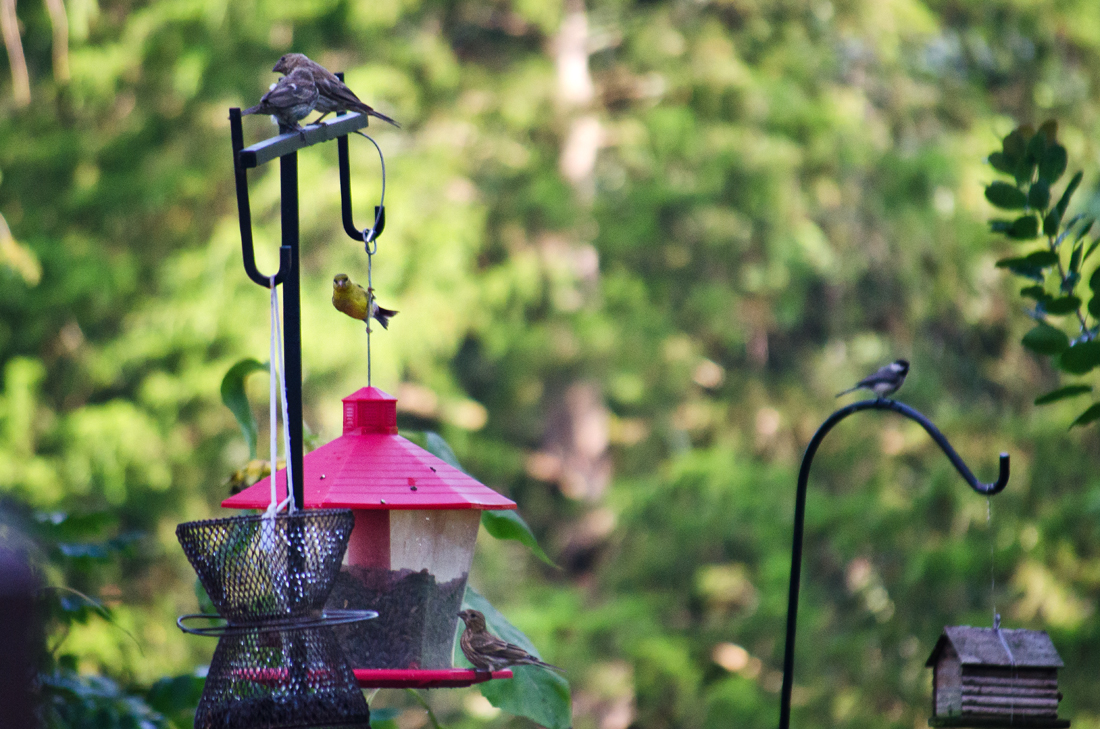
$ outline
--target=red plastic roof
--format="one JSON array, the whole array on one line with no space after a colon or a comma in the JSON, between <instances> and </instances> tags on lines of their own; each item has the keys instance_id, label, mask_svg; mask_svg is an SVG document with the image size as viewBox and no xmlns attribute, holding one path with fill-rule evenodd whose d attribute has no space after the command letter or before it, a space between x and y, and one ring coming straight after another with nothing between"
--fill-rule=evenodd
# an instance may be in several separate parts
<instances>
[{"instance_id":1,"label":"red plastic roof","mask_svg":"<svg viewBox=\"0 0 1100 729\"><path fill-rule=\"evenodd\" d=\"M304 504L306 508L406 509L515 509L517 504L397 434L396 419L396 399L377 388L362 388L344 400L344 428L340 437L304 456ZM267 508L270 500L269 478L265 478L247 489L223 501L222 507L241 509ZM281 500L286 494L286 476L283 468L276 473L277 491Z\"/></svg>"}]
</instances>

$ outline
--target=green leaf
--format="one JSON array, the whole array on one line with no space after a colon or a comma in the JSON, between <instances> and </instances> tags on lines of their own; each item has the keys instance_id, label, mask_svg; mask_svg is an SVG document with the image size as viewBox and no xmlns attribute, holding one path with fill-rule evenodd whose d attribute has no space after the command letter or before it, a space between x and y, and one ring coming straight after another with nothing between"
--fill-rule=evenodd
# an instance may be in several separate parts
<instances>
[{"instance_id":1,"label":"green leaf","mask_svg":"<svg viewBox=\"0 0 1100 729\"><path fill-rule=\"evenodd\" d=\"M1002 142L1002 147L1005 157L1015 166L1024 155L1027 148L1028 140L1034 135L1034 129L1029 125L1020 125L1006 136Z\"/></svg>"},{"instance_id":2,"label":"green leaf","mask_svg":"<svg viewBox=\"0 0 1100 729\"><path fill-rule=\"evenodd\" d=\"M523 518L514 510L487 510L482 512L481 523L493 538L518 541L528 547L537 557L550 566L558 567L539 545L532 531Z\"/></svg>"},{"instance_id":3,"label":"green leaf","mask_svg":"<svg viewBox=\"0 0 1100 729\"><path fill-rule=\"evenodd\" d=\"M425 449L448 464L454 467L464 471L457 458L453 450L441 435L432 431L427 431L424 433L425 439Z\"/></svg>"},{"instance_id":4,"label":"green leaf","mask_svg":"<svg viewBox=\"0 0 1100 729\"><path fill-rule=\"evenodd\" d=\"M1022 343L1026 347L1040 354L1053 355L1066 351L1069 346L1069 340L1066 334L1057 328L1044 323L1040 323L1023 337Z\"/></svg>"},{"instance_id":5,"label":"green leaf","mask_svg":"<svg viewBox=\"0 0 1100 729\"><path fill-rule=\"evenodd\" d=\"M1080 213L1065 222L1062 232L1058 234L1054 242L1055 246L1060 245L1070 234L1078 223L1090 216ZM1088 230L1094 220L1090 219L1088 223L1078 230L1076 240L1080 240Z\"/></svg>"},{"instance_id":6,"label":"green leaf","mask_svg":"<svg viewBox=\"0 0 1100 729\"><path fill-rule=\"evenodd\" d=\"M1062 387L1035 398L1034 405L1046 405L1058 401L1078 396L1085 393L1091 392L1093 389L1091 385L1076 384Z\"/></svg>"},{"instance_id":7,"label":"green leaf","mask_svg":"<svg viewBox=\"0 0 1100 729\"><path fill-rule=\"evenodd\" d=\"M1011 268L1017 265L1025 265L1031 267L1036 267L1043 268L1055 265L1058 261L1058 256L1050 250L1040 250L1031 253L1023 257L1018 257L1003 259L999 260L995 265L1002 268Z\"/></svg>"},{"instance_id":8,"label":"green leaf","mask_svg":"<svg viewBox=\"0 0 1100 729\"><path fill-rule=\"evenodd\" d=\"M518 666L512 668L514 676L511 680L494 680L478 684L479 689L492 705L514 715L523 716L548 729L569 729L572 725L572 714L569 684L565 678L550 670L532 666ZM533 655L541 658L529 639L512 625L486 600L468 585L462 607L478 610L484 614L491 630L500 637L521 647ZM461 657L461 652L456 650L456 656Z\"/></svg>"},{"instance_id":9,"label":"green leaf","mask_svg":"<svg viewBox=\"0 0 1100 729\"><path fill-rule=\"evenodd\" d=\"M988 158L989 163L998 171L1010 175L1014 175L1014 167L1009 161L1003 152L998 151L990 154Z\"/></svg>"},{"instance_id":10,"label":"green leaf","mask_svg":"<svg viewBox=\"0 0 1100 729\"><path fill-rule=\"evenodd\" d=\"M1090 277L1089 282L1089 288L1094 292L1100 295L1100 268L1096 269Z\"/></svg>"},{"instance_id":11,"label":"green leaf","mask_svg":"<svg viewBox=\"0 0 1100 729\"><path fill-rule=\"evenodd\" d=\"M1057 213L1057 217L1059 224L1067 209L1072 196L1079 185L1083 177L1083 173L1079 170L1071 179L1054 209Z\"/></svg>"},{"instance_id":12,"label":"green leaf","mask_svg":"<svg viewBox=\"0 0 1100 729\"><path fill-rule=\"evenodd\" d=\"M1091 406L1082 413L1078 418L1073 421L1069 427L1071 429L1076 426L1086 425L1100 419L1100 403Z\"/></svg>"},{"instance_id":13,"label":"green leaf","mask_svg":"<svg viewBox=\"0 0 1100 729\"><path fill-rule=\"evenodd\" d=\"M1028 148L1028 143L1035 131L1028 125L1021 125L1004 138L1002 151L1005 159L1010 166L1013 174L1020 185L1029 183L1035 162L1028 161L1026 153Z\"/></svg>"},{"instance_id":14,"label":"green leaf","mask_svg":"<svg viewBox=\"0 0 1100 729\"><path fill-rule=\"evenodd\" d=\"M1068 163L1068 158L1066 149L1055 141L1046 148L1039 163L1039 179L1048 184L1053 184L1060 178L1065 171Z\"/></svg>"},{"instance_id":15,"label":"green leaf","mask_svg":"<svg viewBox=\"0 0 1100 729\"><path fill-rule=\"evenodd\" d=\"M1033 165L1037 165L1042 158L1048 145L1048 141L1045 134L1041 132L1033 135L1028 141L1025 155L1027 162Z\"/></svg>"},{"instance_id":16,"label":"green leaf","mask_svg":"<svg viewBox=\"0 0 1100 729\"><path fill-rule=\"evenodd\" d=\"M1041 286L1036 285L1023 288L1020 292L1020 295L1026 297L1031 298L1037 301L1042 301L1049 298L1045 291L1045 289Z\"/></svg>"},{"instance_id":17,"label":"green leaf","mask_svg":"<svg viewBox=\"0 0 1100 729\"><path fill-rule=\"evenodd\" d=\"M1039 222L1037 217L1031 214L1021 216L1012 222L1010 229L1006 232L1008 237L1018 240L1028 240L1037 237L1039 230Z\"/></svg>"},{"instance_id":18,"label":"green leaf","mask_svg":"<svg viewBox=\"0 0 1100 729\"><path fill-rule=\"evenodd\" d=\"M1071 274L1075 274L1079 271L1082 259L1083 246L1075 244L1072 251L1068 269Z\"/></svg>"},{"instance_id":19,"label":"green leaf","mask_svg":"<svg viewBox=\"0 0 1100 729\"><path fill-rule=\"evenodd\" d=\"M1082 341L1073 345L1061 353L1057 365L1061 370L1074 374L1085 374L1100 365L1100 341Z\"/></svg>"},{"instance_id":20,"label":"green leaf","mask_svg":"<svg viewBox=\"0 0 1100 729\"><path fill-rule=\"evenodd\" d=\"M1028 205L1028 196L1021 190L1012 184L1000 181L996 181L986 187L985 196L990 203L999 208L1009 210L1022 209Z\"/></svg>"},{"instance_id":21,"label":"green leaf","mask_svg":"<svg viewBox=\"0 0 1100 729\"><path fill-rule=\"evenodd\" d=\"M1096 319L1100 321L1100 295L1094 293L1087 307L1088 313Z\"/></svg>"},{"instance_id":22,"label":"green leaf","mask_svg":"<svg viewBox=\"0 0 1100 729\"><path fill-rule=\"evenodd\" d=\"M1044 310L1048 313L1054 315L1065 315L1076 311L1081 306L1081 300L1076 296L1070 295L1057 298L1052 298L1043 302Z\"/></svg>"},{"instance_id":23,"label":"green leaf","mask_svg":"<svg viewBox=\"0 0 1100 729\"><path fill-rule=\"evenodd\" d=\"M241 429L249 449L250 459L256 459L257 453L258 427L245 391L245 381L251 373L268 370L268 365L248 357L237 362L226 372L220 386L221 399L234 415Z\"/></svg>"},{"instance_id":24,"label":"green leaf","mask_svg":"<svg viewBox=\"0 0 1100 729\"><path fill-rule=\"evenodd\" d=\"M1037 281L1042 282L1045 276L1045 269L1056 264L1058 260L1057 255L1047 250L1041 250L1022 257L1013 257L999 260L995 265L1000 268L1006 268L1018 275Z\"/></svg>"},{"instance_id":25,"label":"green leaf","mask_svg":"<svg viewBox=\"0 0 1100 729\"><path fill-rule=\"evenodd\" d=\"M1059 223L1059 217L1055 209L1051 209L1043 219L1043 234L1049 237L1054 236L1058 233Z\"/></svg>"},{"instance_id":26,"label":"green leaf","mask_svg":"<svg viewBox=\"0 0 1100 729\"><path fill-rule=\"evenodd\" d=\"M1038 210L1045 210L1050 201L1050 190L1049 185L1045 180L1039 179L1031 185L1026 200L1029 207Z\"/></svg>"},{"instance_id":27,"label":"green leaf","mask_svg":"<svg viewBox=\"0 0 1100 729\"><path fill-rule=\"evenodd\" d=\"M1082 264L1087 260L1100 244L1100 236L1099 238L1094 239L1087 249L1082 258Z\"/></svg>"}]
</instances>

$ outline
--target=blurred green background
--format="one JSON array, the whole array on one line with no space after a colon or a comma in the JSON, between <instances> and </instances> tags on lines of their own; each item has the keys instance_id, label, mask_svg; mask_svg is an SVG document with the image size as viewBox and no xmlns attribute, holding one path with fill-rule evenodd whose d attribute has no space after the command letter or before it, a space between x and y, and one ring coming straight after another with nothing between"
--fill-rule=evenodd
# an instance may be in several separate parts
<instances>
[{"instance_id":1,"label":"blurred green background","mask_svg":"<svg viewBox=\"0 0 1100 729\"><path fill-rule=\"evenodd\" d=\"M846 420L820 451L811 481L793 726L922 727L930 711L930 673L923 665L944 625L989 625L995 608L1008 626L1049 630L1064 660L1062 712L1081 729L1100 727L1100 477L1097 427L1066 431L1078 405L1033 409L1032 398L1058 384L1058 374L1018 344L1029 324L1009 275L993 266L1014 247L987 232L987 155L1016 124L1057 117L1072 171L1086 170L1073 210L1100 207L1100 7L1092 0L638 0L456 0L73 0L23 1L17 9L24 60L0 66L0 427L0 489L39 543L48 581L100 601L58 600L47 642L57 669L109 679L122 696L145 697L177 726L186 726L187 680L173 696L162 678L191 675L209 659L215 641L182 635L174 616L197 611L193 574L173 536L177 522L219 515L228 475L248 460L247 448L217 389L226 370L242 357L268 358L268 292L246 280L241 264L226 110L253 104L277 77L268 70L283 52L298 50L338 71L364 100L404 125L371 127L388 160L387 223L373 270L380 301L401 314L374 338L374 384L398 397L402 429L440 431L472 474L513 499L561 570L546 566L517 544L481 539L471 582L569 674L577 729L775 726L778 703L795 478L802 448L850 383L898 356L914 365L900 398L933 418L983 480L994 479L998 452L1012 453L1013 479L992 504L971 492L917 425L880 413ZM306 423L322 444L340 434L340 398L367 384L363 327L330 308L331 276L342 271L363 282L367 259L340 227L335 145L300 153ZM427 699L449 728L525 726L469 689L431 692ZM278 173L268 168L250 177L260 269L277 267ZM353 187L362 225L379 190L377 153L366 141L352 139ZM375 706L410 707L395 719L400 729L424 726L427 714L401 692L382 692ZM247 117L246 144L274 133L266 118ZM266 376L248 381L258 413L266 409Z\"/></svg>"}]
</instances>

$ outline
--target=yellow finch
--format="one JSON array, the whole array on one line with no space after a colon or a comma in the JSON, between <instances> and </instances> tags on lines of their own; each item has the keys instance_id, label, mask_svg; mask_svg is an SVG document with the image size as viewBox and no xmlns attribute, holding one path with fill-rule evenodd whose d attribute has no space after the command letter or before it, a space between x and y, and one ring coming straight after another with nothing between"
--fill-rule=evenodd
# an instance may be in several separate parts
<instances>
[{"instance_id":1,"label":"yellow finch","mask_svg":"<svg viewBox=\"0 0 1100 729\"><path fill-rule=\"evenodd\" d=\"M396 315L398 311L386 309L378 305L369 291L351 281L346 274L336 274L333 280L333 289L332 302L335 308L353 318L362 320L369 325L369 319L372 315L386 330L390 318ZM371 311L368 316L368 305Z\"/></svg>"},{"instance_id":2,"label":"yellow finch","mask_svg":"<svg viewBox=\"0 0 1100 729\"><path fill-rule=\"evenodd\" d=\"M378 118L399 128L401 126L396 121L376 111L368 105L362 102L348 86L329 70L300 53L288 53L281 57L271 70L288 75L301 69L309 73L319 92L319 98L315 107L316 111L324 112L321 118L332 112L353 111Z\"/></svg>"},{"instance_id":3,"label":"yellow finch","mask_svg":"<svg viewBox=\"0 0 1100 729\"><path fill-rule=\"evenodd\" d=\"M303 132L298 122L314 110L319 98L319 92L311 74L303 69L292 72L278 81L261 99L259 104L243 111L242 116L257 113L271 115L278 120L280 126Z\"/></svg>"},{"instance_id":4,"label":"yellow finch","mask_svg":"<svg viewBox=\"0 0 1100 729\"><path fill-rule=\"evenodd\" d=\"M544 662L533 656L520 647L510 643L488 632L484 616L480 611L466 609L457 614L465 624L465 629L460 638L460 646L465 657L476 669L484 671L495 671L517 665L533 665L564 673L563 669Z\"/></svg>"}]
</instances>

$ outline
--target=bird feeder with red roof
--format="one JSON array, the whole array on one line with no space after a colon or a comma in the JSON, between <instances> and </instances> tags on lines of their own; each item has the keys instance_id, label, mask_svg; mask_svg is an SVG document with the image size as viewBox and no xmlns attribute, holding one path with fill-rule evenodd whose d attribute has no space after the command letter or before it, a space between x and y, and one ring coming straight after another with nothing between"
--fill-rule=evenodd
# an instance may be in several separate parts
<instances>
[{"instance_id":1,"label":"bird feeder with red roof","mask_svg":"<svg viewBox=\"0 0 1100 729\"><path fill-rule=\"evenodd\" d=\"M377 388L366 387L343 399L343 435L304 456L304 508L352 508L355 519L343 566L326 606L330 609L376 610L378 619L335 628L361 685L378 687L467 685L490 678L488 673L452 668L453 641L474 550L482 510L515 509L517 504L401 436L396 426L396 399ZM222 502L223 508L262 509L270 503L270 480L265 479ZM279 494L286 495L285 469L275 474ZM491 677L508 677L511 671L501 671Z\"/></svg>"}]
</instances>

